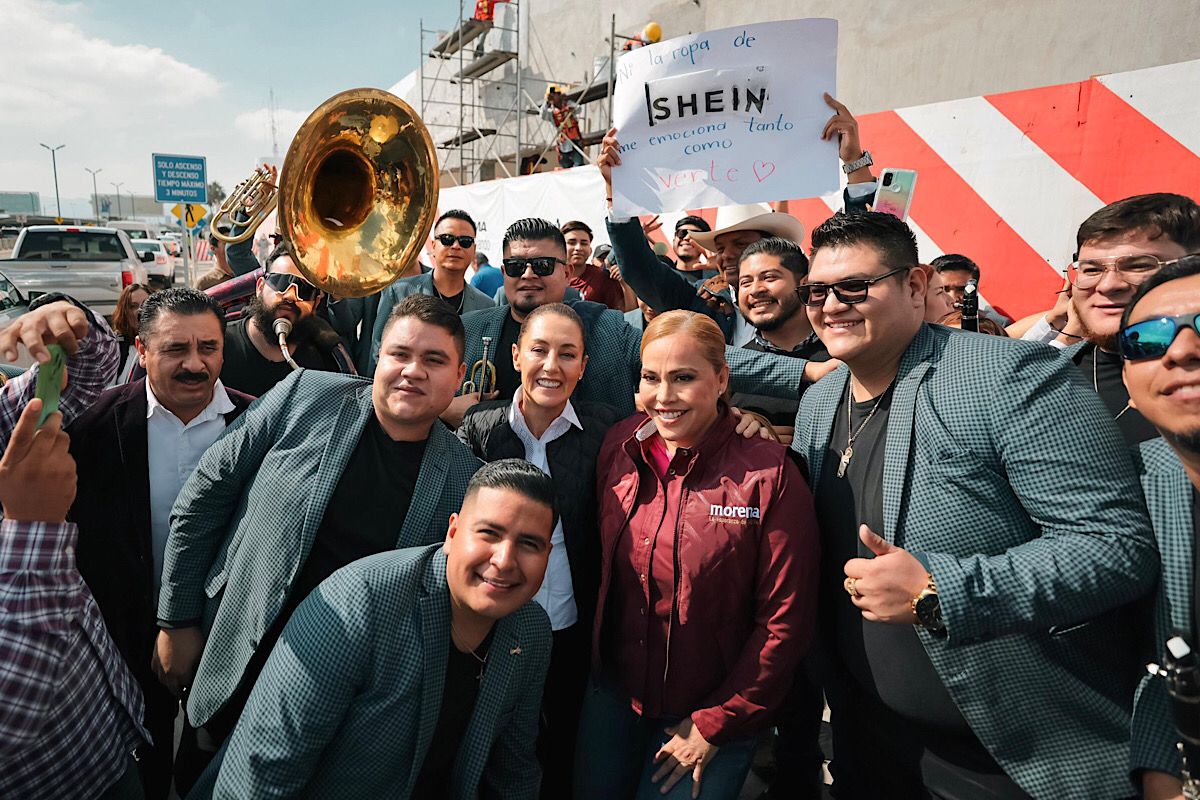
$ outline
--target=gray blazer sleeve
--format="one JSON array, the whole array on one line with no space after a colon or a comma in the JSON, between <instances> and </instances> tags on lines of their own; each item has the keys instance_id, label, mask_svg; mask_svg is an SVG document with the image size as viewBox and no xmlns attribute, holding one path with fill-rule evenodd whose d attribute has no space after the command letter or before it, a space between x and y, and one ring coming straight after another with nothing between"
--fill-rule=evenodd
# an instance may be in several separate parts
<instances>
[{"instance_id":1,"label":"gray blazer sleeve","mask_svg":"<svg viewBox=\"0 0 1200 800\"><path fill-rule=\"evenodd\" d=\"M338 730L368 667L370 589L357 571L342 569L306 598L289 621L265 665L231 738L216 782L213 798L277 798L306 796L305 787L311 776L320 768L320 755Z\"/></svg>"},{"instance_id":2,"label":"gray blazer sleeve","mask_svg":"<svg viewBox=\"0 0 1200 800\"><path fill-rule=\"evenodd\" d=\"M993 371L1007 383L1006 392L976 393L979 413L989 426L981 441L990 442L1002 473L992 479L1006 480L1024 512L1042 530L1039 536L996 555L977 554L964 557L934 552L918 554L936 580L950 645L966 644L1008 634L1041 631L1053 626L1079 623L1146 594L1158 576L1158 555L1131 455L1097 395L1082 384L1073 364L1048 348L1014 346Z\"/></svg>"},{"instance_id":3,"label":"gray blazer sleeve","mask_svg":"<svg viewBox=\"0 0 1200 800\"><path fill-rule=\"evenodd\" d=\"M244 488L257 473L264 457L275 441L277 423L284 415L304 371L294 373L249 407L204 455L179 494L170 516L171 531L166 544L159 605L159 619L168 622L186 622L201 618L205 605L205 581L227 537Z\"/></svg>"},{"instance_id":4,"label":"gray blazer sleeve","mask_svg":"<svg viewBox=\"0 0 1200 800\"><path fill-rule=\"evenodd\" d=\"M623 222L606 221L615 260L620 265L622 278L647 305L659 312L681 309L702 313L722 324L715 311L697 295L695 287L669 267L659 260L647 242L638 220L634 218Z\"/></svg>"},{"instance_id":5,"label":"gray blazer sleeve","mask_svg":"<svg viewBox=\"0 0 1200 800\"><path fill-rule=\"evenodd\" d=\"M260 264L253 252L254 237L252 236L241 242L228 244L225 249L226 259L231 271L235 275L243 275L260 268ZM238 211L235 215L235 222L231 230L231 235L238 235L246 230L241 221L245 219L242 212Z\"/></svg>"}]
</instances>

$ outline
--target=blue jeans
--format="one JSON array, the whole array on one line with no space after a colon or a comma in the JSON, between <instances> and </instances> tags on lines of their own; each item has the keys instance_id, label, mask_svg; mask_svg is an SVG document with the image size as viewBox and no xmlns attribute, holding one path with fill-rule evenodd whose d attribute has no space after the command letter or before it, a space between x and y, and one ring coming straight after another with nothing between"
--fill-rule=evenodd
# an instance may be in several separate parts
<instances>
[{"instance_id":1,"label":"blue jeans","mask_svg":"<svg viewBox=\"0 0 1200 800\"><path fill-rule=\"evenodd\" d=\"M651 779L660 766L653 761L654 755L670 738L664 729L677 723L677 719L644 719L632 710L628 697L610 682L589 682L582 710L575 765L575 800L691 800L692 776L683 777L666 796L659 792L666 778L656 784ZM704 800L736 800L747 777L758 740L756 736L725 743L719 749L716 756L703 771L700 797Z\"/></svg>"}]
</instances>

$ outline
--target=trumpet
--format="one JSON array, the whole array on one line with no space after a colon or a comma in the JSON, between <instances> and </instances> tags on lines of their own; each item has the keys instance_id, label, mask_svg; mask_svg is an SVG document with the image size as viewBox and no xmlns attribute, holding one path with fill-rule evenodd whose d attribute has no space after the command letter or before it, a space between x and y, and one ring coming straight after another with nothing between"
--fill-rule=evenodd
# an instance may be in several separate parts
<instances>
[{"instance_id":1,"label":"trumpet","mask_svg":"<svg viewBox=\"0 0 1200 800\"><path fill-rule=\"evenodd\" d=\"M491 337L481 337L483 350L482 357L472 365L467 381L463 387L463 394L472 394L477 391L482 395L489 391L489 382L493 387L496 382L496 369L494 363L489 360L490 350L492 341Z\"/></svg>"},{"instance_id":2,"label":"trumpet","mask_svg":"<svg viewBox=\"0 0 1200 800\"><path fill-rule=\"evenodd\" d=\"M254 235L255 231L276 206L278 188L273 182L273 175L267 167L259 165L248 179L237 185L231 195L226 198L210 222L210 232L213 237L223 242L230 244L242 242ZM219 222L224 217L227 225L244 225L244 231L237 235L221 233L218 229ZM244 208L249 218L244 221L235 220L233 214L240 208Z\"/></svg>"}]
</instances>

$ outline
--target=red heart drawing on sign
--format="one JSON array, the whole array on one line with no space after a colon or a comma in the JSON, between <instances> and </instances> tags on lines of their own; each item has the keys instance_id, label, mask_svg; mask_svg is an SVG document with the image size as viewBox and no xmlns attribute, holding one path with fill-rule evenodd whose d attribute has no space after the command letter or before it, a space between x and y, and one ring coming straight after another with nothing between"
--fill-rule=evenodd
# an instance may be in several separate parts
<instances>
[{"instance_id":1,"label":"red heart drawing on sign","mask_svg":"<svg viewBox=\"0 0 1200 800\"><path fill-rule=\"evenodd\" d=\"M764 161L756 161L753 165L753 171L759 183L764 182L776 169L775 163Z\"/></svg>"}]
</instances>

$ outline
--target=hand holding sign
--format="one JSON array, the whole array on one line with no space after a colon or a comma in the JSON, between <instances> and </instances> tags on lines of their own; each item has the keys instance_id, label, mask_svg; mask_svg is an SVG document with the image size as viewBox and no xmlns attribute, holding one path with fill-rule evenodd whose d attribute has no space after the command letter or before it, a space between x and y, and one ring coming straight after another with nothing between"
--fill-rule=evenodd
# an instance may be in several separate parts
<instances>
[{"instance_id":1,"label":"hand holding sign","mask_svg":"<svg viewBox=\"0 0 1200 800\"><path fill-rule=\"evenodd\" d=\"M614 101L614 121L622 136L618 144L613 129L603 141L599 165L607 180L611 173L614 213L633 215L824 194L838 188L837 160L831 139L836 132L845 148L856 146L857 128L852 116L834 101L829 103L838 113L832 121L822 97L835 83L837 21L812 19L743 26L681 37L627 53L620 58Z\"/></svg>"}]
</instances>

